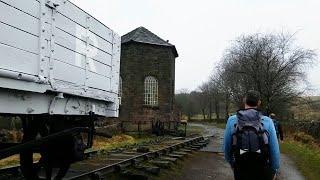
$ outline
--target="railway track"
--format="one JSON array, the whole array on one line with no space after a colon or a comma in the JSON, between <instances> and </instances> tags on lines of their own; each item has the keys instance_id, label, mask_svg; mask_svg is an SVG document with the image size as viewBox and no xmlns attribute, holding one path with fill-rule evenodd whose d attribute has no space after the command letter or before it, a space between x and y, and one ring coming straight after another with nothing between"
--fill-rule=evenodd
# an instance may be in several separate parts
<instances>
[{"instance_id":1,"label":"railway track","mask_svg":"<svg viewBox=\"0 0 320 180\"><path fill-rule=\"evenodd\" d=\"M134 178L145 179L150 174L154 175L159 173L161 168L168 168L179 159L181 159L194 151L196 151L208 144L208 138L201 136L196 137L178 138L169 138L159 139L142 144L130 146L124 148L114 149L110 151L96 151L87 153L88 158L83 161L73 164L64 179L71 180L94 179L104 179L115 173L119 175L124 179L129 179ZM5 179L23 179L18 166L17 166L0 170L0 180Z\"/></svg>"}]
</instances>

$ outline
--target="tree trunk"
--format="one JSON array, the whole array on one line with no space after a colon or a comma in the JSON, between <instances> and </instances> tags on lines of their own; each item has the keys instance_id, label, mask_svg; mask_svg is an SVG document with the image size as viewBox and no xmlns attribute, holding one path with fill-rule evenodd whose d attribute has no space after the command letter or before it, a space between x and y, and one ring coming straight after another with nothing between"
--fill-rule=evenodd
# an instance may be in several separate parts
<instances>
[{"instance_id":1,"label":"tree trunk","mask_svg":"<svg viewBox=\"0 0 320 180\"><path fill-rule=\"evenodd\" d=\"M219 122L220 116L220 111L219 106L219 102L216 98L215 104L215 108L216 118Z\"/></svg>"},{"instance_id":2,"label":"tree trunk","mask_svg":"<svg viewBox=\"0 0 320 180\"><path fill-rule=\"evenodd\" d=\"M209 121L212 121L212 103L210 99L209 108Z\"/></svg>"},{"instance_id":3,"label":"tree trunk","mask_svg":"<svg viewBox=\"0 0 320 180\"><path fill-rule=\"evenodd\" d=\"M219 104L220 104L219 100L217 96L219 95L217 93L216 96L214 99L214 107L216 115L217 121L219 121L220 117L220 111Z\"/></svg>"},{"instance_id":4,"label":"tree trunk","mask_svg":"<svg viewBox=\"0 0 320 180\"><path fill-rule=\"evenodd\" d=\"M226 93L225 102L225 119L227 120L229 117L229 105L230 107L229 97L228 93Z\"/></svg>"},{"instance_id":5,"label":"tree trunk","mask_svg":"<svg viewBox=\"0 0 320 180\"><path fill-rule=\"evenodd\" d=\"M206 120L206 117L204 116L206 116L204 107L202 110L203 120Z\"/></svg>"}]
</instances>

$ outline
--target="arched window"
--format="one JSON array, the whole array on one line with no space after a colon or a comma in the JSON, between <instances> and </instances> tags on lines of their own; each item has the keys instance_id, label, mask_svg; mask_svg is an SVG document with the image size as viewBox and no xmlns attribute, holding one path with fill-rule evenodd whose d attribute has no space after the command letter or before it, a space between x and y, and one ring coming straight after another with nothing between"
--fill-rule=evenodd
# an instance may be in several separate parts
<instances>
[{"instance_id":1,"label":"arched window","mask_svg":"<svg viewBox=\"0 0 320 180\"><path fill-rule=\"evenodd\" d=\"M118 96L121 97L122 97L122 79L120 75L119 82L119 91Z\"/></svg>"},{"instance_id":2,"label":"arched window","mask_svg":"<svg viewBox=\"0 0 320 180\"><path fill-rule=\"evenodd\" d=\"M158 82L156 78L152 76L149 76L145 78L144 85L144 104L146 105L157 106L158 104Z\"/></svg>"}]
</instances>

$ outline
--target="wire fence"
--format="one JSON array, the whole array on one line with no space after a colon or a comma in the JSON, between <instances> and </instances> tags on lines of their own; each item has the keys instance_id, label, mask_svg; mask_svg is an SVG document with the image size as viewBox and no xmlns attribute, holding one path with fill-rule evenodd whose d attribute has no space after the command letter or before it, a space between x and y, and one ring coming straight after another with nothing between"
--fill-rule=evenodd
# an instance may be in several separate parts
<instances>
[{"instance_id":1,"label":"wire fence","mask_svg":"<svg viewBox=\"0 0 320 180\"><path fill-rule=\"evenodd\" d=\"M159 134L168 134L175 133L178 129L180 122L176 121L121 121L120 123L121 131L125 133L132 133L147 134L152 133Z\"/></svg>"}]
</instances>

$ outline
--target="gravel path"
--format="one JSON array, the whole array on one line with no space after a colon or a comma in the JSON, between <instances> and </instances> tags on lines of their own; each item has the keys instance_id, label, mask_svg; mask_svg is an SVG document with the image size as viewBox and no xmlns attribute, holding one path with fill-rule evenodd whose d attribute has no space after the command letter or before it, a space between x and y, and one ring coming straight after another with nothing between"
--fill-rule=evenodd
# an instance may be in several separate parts
<instances>
[{"instance_id":1,"label":"gravel path","mask_svg":"<svg viewBox=\"0 0 320 180\"><path fill-rule=\"evenodd\" d=\"M192 180L205 179L232 180L233 178L232 172L228 164L224 160L222 152L222 147L223 136L224 130L216 127L213 125L207 125L190 123L189 125L194 126L199 126L204 128L204 135L212 135L215 137L210 138L210 142L208 146L184 162L184 164L179 175L180 179ZM305 179L297 169L294 164L294 162L287 156L281 153L281 167L279 180L303 180Z\"/></svg>"},{"instance_id":2,"label":"gravel path","mask_svg":"<svg viewBox=\"0 0 320 180\"><path fill-rule=\"evenodd\" d=\"M227 163L225 163L223 156L218 154L206 152L198 152L196 153L195 153L190 157L186 159L182 162L184 164L179 169L160 177L159 179L164 180L174 179L175 180L233 180L233 174L231 170L231 169Z\"/></svg>"},{"instance_id":3,"label":"gravel path","mask_svg":"<svg viewBox=\"0 0 320 180\"><path fill-rule=\"evenodd\" d=\"M285 154L281 154L281 164L280 175L279 180L303 180L305 179L302 175L297 169L295 166L294 162L286 155Z\"/></svg>"}]
</instances>

